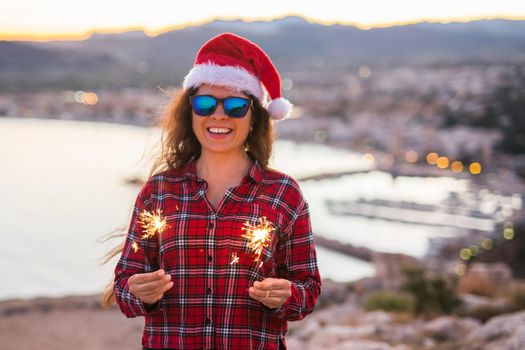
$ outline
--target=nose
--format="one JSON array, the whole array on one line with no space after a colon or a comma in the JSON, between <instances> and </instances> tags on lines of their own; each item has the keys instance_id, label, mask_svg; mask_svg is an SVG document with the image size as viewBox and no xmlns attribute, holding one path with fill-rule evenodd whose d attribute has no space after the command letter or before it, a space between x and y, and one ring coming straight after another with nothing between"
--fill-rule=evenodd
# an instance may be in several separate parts
<instances>
[{"instance_id":1,"label":"nose","mask_svg":"<svg viewBox=\"0 0 525 350\"><path fill-rule=\"evenodd\" d=\"M217 106L214 112L210 116L210 118L216 119L221 120L219 119L224 119L228 118L224 111L224 107L222 101L217 105Z\"/></svg>"}]
</instances>

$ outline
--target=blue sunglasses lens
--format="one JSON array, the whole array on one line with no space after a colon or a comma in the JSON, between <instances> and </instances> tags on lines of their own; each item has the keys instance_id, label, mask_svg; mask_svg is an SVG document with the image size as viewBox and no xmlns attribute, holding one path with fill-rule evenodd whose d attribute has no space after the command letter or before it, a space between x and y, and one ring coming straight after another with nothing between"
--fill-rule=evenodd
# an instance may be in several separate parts
<instances>
[{"instance_id":1,"label":"blue sunglasses lens","mask_svg":"<svg viewBox=\"0 0 525 350\"><path fill-rule=\"evenodd\" d=\"M223 102L224 111L227 116L233 118L241 118L245 116L250 106L250 100L240 97L229 97L222 99L217 99L212 96L202 95L191 96L191 102L194 113L200 116L209 116L213 114L216 108L219 101Z\"/></svg>"},{"instance_id":2,"label":"blue sunglasses lens","mask_svg":"<svg viewBox=\"0 0 525 350\"><path fill-rule=\"evenodd\" d=\"M230 97L223 100L223 104L225 112L229 117L236 118L240 118L245 116L248 110L249 106L249 100L243 98L237 97Z\"/></svg>"},{"instance_id":3,"label":"blue sunglasses lens","mask_svg":"<svg viewBox=\"0 0 525 350\"><path fill-rule=\"evenodd\" d=\"M193 110L197 115L202 116L208 116L212 114L215 110L217 106L217 100L210 96L192 96L192 106Z\"/></svg>"}]
</instances>

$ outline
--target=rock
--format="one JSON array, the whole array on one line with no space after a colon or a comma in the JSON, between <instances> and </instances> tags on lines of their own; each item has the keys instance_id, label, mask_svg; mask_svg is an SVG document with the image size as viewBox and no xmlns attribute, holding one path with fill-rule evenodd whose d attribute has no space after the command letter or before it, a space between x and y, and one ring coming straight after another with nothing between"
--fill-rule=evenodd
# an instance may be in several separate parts
<instances>
[{"instance_id":1,"label":"rock","mask_svg":"<svg viewBox=\"0 0 525 350\"><path fill-rule=\"evenodd\" d=\"M404 269L422 268L425 265L421 261L414 257L402 254L382 253L374 252L372 255L372 261L376 270L376 276L382 283L382 289L395 290L400 289L405 280L405 276L403 272Z\"/></svg>"},{"instance_id":2,"label":"rock","mask_svg":"<svg viewBox=\"0 0 525 350\"><path fill-rule=\"evenodd\" d=\"M509 350L521 350L525 349L525 325L520 325L515 331L513 336L507 340L507 345Z\"/></svg>"},{"instance_id":3,"label":"rock","mask_svg":"<svg viewBox=\"0 0 525 350\"><path fill-rule=\"evenodd\" d=\"M349 295L349 288L346 284L335 282L329 279L324 279L322 286L322 293L321 293L318 301L317 308L321 308L328 305L333 304L341 304L345 302Z\"/></svg>"},{"instance_id":4,"label":"rock","mask_svg":"<svg viewBox=\"0 0 525 350\"><path fill-rule=\"evenodd\" d=\"M506 286L511 282L512 278L512 270L507 264L503 263L473 263L468 270L468 274L472 274L482 276L486 276L489 281L490 281L500 288Z\"/></svg>"},{"instance_id":5,"label":"rock","mask_svg":"<svg viewBox=\"0 0 525 350\"><path fill-rule=\"evenodd\" d=\"M355 323L356 318L363 313L363 309L352 303L348 302L340 305L331 305L327 307L315 312L309 318L314 317L321 325L334 324L350 324Z\"/></svg>"},{"instance_id":6,"label":"rock","mask_svg":"<svg viewBox=\"0 0 525 350\"><path fill-rule=\"evenodd\" d=\"M406 324L394 324L379 326L376 333L378 339L390 343L397 344L402 343L404 344L409 343L413 343L420 337L419 332L420 334L419 328L421 328L417 326L417 322Z\"/></svg>"},{"instance_id":7,"label":"rock","mask_svg":"<svg viewBox=\"0 0 525 350\"><path fill-rule=\"evenodd\" d=\"M401 347L398 346L394 347L386 343L382 342L373 341L367 340L352 340L341 343L331 349L338 350L401 350L410 349L405 346ZM327 349L326 347L321 349Z\"/></svg>"},{"instance_id":8,"label":"rock","mask_svg":"<svg viewBox=\"0 0 525 350\"><path fill-rule=\"evenodd\" d=\"M350 339L355 340L361 338L370 337L374 335L377 327L366 325L353 326L333 325L329 325L317 331L309 340L307 348L312 350L323 349L330 349L343 342Z\"/></svg>"},{"instance_id":9,"label":"rock","mask_svg":"<svg viewBox=\"0 0 525 350\"><path fill-rule=\"evenodd\" d=\"M363 315L363 317L360 317L360 323L365 324L374 325L376 326L388 324L392 322L392 318L391 314L388 313L383 311L372 311L374 312L369 312Z\"/></svg>"},{"instance_id":10,"label":"rock","mask_svg":"<svg viewBox=\"0 0 525 350\"><path fill-rule=\"evenodd\" d=\"M470 311L480 308L484 307L489 308L503 308L507 306L508 302L506 299L500 298L493 298L471 294L459 294L462 301L462 306L465 310Z\"/></svg>"},{"instance_id":11,"label":"rock","mask_svg":"<svg viewBox=\"0 0 525 350\"><path fill-rule=\"evenodd\" d=\"M286 339L286 346L288 350L304 350L305 346L305 343L298 339L294 337L291 337L287 336Z\"/></svg>"},{"instance_id":12,"label":"rock","mask_svg":"<svg viewBox=\"0 0 525 350\"><path fill-rule=\"evenodd\" d=\"M319 322L315 317L311 317L303 320L299 328L289 329L289 334L292 334L296 338L302 341L308 341L312 335L322 327ZM291 325L298 322L293 322L288 324Z\"/></svg>"},{"instance_id":13,"label":"rock","mask_svg":"<svg viewBox=\"0 0 525 350\"><path fill-rule=\"evenodd\" d=\"M463 320L453 317L447 316L443 316L434 319L424 325L422 329L425 334L436 340L441 341L457 340L473 331L477 327L479 323L471 319Z\"/></svg>"},{"instance_id":14,"label":"rock","mask_svg":"<svg viewBox=\"0 0 525 350\"><path fill-rule=\"evenodd\" d=\"M473 263L467 271L467 273L459 279L457 288L458 292L493 297L497 295L498 289L507 287L512 280L512 273L510 267L503 263Z\"/></svg>"},{"instance_id":15,"label":"rock","mask_svg":"<svg viewBox=\"0 0 525 350\"><path fill-rule=\"evenodd\" d=\"M474 330L474 331L470 333L467 339L473 341L479 342L480 341L493 341L504 337L506 341L512 339L519 328L523 330L521 326L525 324L525 311L521 311L516 313L498 316L491 318L488 322Z\"/></svg>"}]
</instances>

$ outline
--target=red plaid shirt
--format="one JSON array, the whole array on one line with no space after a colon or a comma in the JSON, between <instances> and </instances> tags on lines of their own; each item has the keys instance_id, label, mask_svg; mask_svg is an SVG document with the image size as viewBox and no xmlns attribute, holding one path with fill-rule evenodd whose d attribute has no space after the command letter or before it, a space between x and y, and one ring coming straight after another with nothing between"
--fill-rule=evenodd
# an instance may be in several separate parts
<instances>
[{"instance_id":1,"label":"red plaid shirt","mask_svg":"<svg viewBox=\"0 0 525 350\"><path fill-rule=\"evenodd\" d=\"M298 184L291 177L275 171L264 171L257 163L253 164L248 174L237 188L229 189L215 211L205 197L207 182L195 175L195 162L191 161L185 166L153 176L142 188L136 201L130 227L121 257L115 270L115 291L117 303L126 317L145 316L145 324L142 342L146 348L182 349L285 349L284 335L287 329L287 321L300 320L313 311L321 287L307 203L303 199ZM129 292L127 281L133 274L156 271L161 268L170 274L175 285L163 297L153 310L146 310L143 303ZM270 309L248 296L248 288L256 281L269 277L288 279L292 284L292 296L279 309ZM275 227L270 246L263 251L259 262L255 262L253 252L247 247L242 228L246 221L254 224L264 215ZM161 210L167 221L168 229L161 234L149 239L141 239L142 226L137 222L140 212ZM233 256L239 256L238 262L231 264ZM138 243L138 250L132 248L133 241Z\"/></svg>"}]
</instances>

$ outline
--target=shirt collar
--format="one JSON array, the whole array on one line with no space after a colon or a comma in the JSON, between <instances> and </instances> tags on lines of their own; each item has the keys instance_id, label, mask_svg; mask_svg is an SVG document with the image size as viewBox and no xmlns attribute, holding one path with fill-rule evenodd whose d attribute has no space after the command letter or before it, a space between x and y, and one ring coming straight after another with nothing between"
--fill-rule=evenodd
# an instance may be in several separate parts
<instances>
[{"instance_id":1,"label":"shirt collar","mask_svg":"<svg viewBox=\"0 0 525 350\"><path fill-rule=\"evenodd\" d=\"M176 177L181 180L186 179L192 179L196 181L204 181L199 177L197 176L196 171L196 159L192 158L189 162L182 166L181 171L178 173L181 175ZM256 183L261 183L263 176L263 170L258 161L254 160L251 165L247 175L243 180L243 184L247 180L251 180Z\"/></svg>"}]
</instances>

